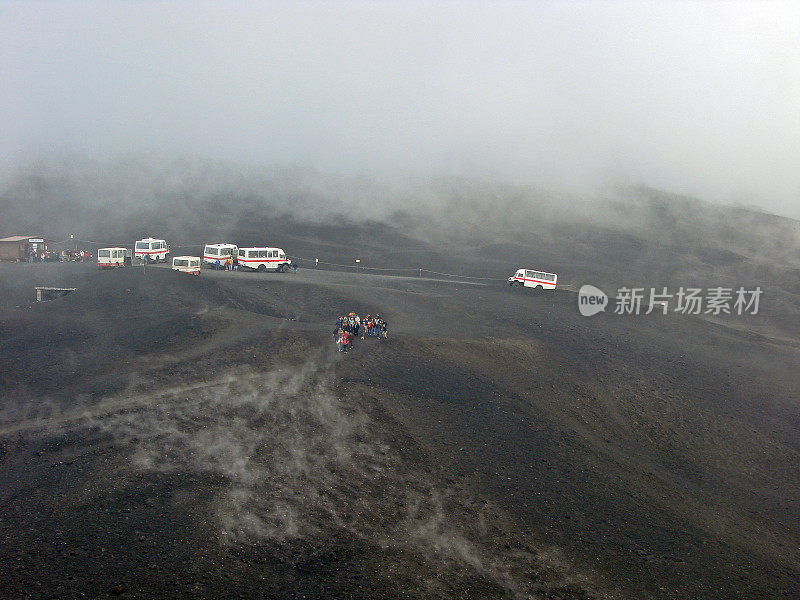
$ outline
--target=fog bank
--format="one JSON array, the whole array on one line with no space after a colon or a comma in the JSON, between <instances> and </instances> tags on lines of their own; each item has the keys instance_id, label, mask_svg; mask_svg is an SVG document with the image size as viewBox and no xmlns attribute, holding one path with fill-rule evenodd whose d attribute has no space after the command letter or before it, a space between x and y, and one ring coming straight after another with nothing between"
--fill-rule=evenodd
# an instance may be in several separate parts
<instances>
[{"instance_id":1,"label":"fog bank","mask_svg":"<svg viewBox=\"0 0 800 600\"><path fill-rule=\"evenodd\" d=\"M795 3L514 3L355 2L246 2L28 3L1 1L0 6L0 116L0 162L20 166L45 153L80 153L96 158L132 152L158 156L197 156L248 164L283 164L359 177L368 174L432 177L470 177L582 194L605 185L645 185L715 201L750 205L796 217L800 216L800 120L796 100L800 95L799 6Z\"/></svg>"}]
</instances>

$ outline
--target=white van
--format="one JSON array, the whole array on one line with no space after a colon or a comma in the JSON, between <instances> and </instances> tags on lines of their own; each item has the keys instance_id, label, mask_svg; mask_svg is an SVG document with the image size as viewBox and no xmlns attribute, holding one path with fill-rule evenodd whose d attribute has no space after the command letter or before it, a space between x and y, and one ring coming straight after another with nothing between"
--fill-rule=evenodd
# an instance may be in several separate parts
<instances>
[{"instance_id":1,"label":"white van","mask_svg":"<svg viewBox=\"0 0 800 600\"><path fill-rule=\"evenodd\" d=\"M172 269L178 271L195 275L200 275L201 261L200 257L190 256L177 256L172 258Z\"/></svg>"},{"instance_id":2,"label":"white van","mask_svg":"<svg viewBox=\"0 0 800 600\"><path fill-rule=\"evenodd\" d=\"M218 244L209 244L205 245L203 253L203 265L215 266L218 259L221 267L224 267L226 260L230 257L235 265L238 258L238 248L235 244L220 243Z\"/></svg>"},{"instance_id":3,"label":"white van","mask_svg":"<svg viewBox=\"0 0 800 600\"><path fill-rule=\"evenodd\" d=\"M557 274L527 269L519 269L513 276L508 278L508 285L516 287L521 286L530 287L536 289L555 289L557 281Z\"/></svg>"},{"instance_id":4,"label":"white van","mask_svg":"<svg viewBox=\"0 0 800 600\"><path fill-rule=\"evenodd\" d=\"M145 238L135 242L134 255L136 258L156 261L167 262L170 251L166 241L162 239L149 238Z\"/></svg>"},{"instance_id":5,"label":"white van","mask_svg":"<svg viewBox=\"0 0 800 600\"><path fill-rule=\"evenodd\" d=\"M291 267L291 261L286 256L283 250L279 248L259 247L254 247L250 248L238 248L238 269L248 268L261 271L272 270L280 272L285 272Z\"/></svg>"},{"instance_id":6,"label":"white van","mask_svg":"<svg viewBox=\"0 0 800 600\"><path fill-rule=\"evenodd\" d=\"M108 248L99 248L97 255L97 263L99 268L115 268L124 266L125 260L126 249L121 247L112 247Z\"/></svg>"}]
</instances>

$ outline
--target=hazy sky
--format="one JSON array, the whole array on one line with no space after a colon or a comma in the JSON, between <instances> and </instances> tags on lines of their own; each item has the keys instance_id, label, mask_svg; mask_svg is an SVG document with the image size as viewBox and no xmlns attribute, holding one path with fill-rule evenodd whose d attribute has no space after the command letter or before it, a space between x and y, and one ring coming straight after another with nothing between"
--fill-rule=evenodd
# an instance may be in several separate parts
<instances>
[{"instance_id":1,"label":"hazy sky","mask_svg":"<svg viewBox=\"0 0 800 600\"><path fill-rule=\"evenodd\" d=\"M800 218L800 3L620 2L79 2L0 1L0 158L9 166L45 152L79 152L94 156L149 152L165 156L189 154L252 163L292 163L345 174L392 172L474 175L574 191L611 183L640 183L715 200L751 204Z\"/></svg>"}]
</instances>

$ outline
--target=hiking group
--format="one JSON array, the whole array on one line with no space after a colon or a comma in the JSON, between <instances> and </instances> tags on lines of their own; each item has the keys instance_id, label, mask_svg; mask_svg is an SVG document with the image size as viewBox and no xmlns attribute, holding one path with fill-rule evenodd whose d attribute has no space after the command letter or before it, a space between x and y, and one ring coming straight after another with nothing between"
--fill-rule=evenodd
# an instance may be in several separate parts
<instances>
[{"instance_id":1,"label":"hiking group","mask_svg":"<svg viewBox=\"0 0 800 600\"><path fill-rule=\"evenodd\" d=\"M214 263L214 270L225 270L230 271L235 269L236 267L233 262L233 259L228 255L221 263L219 258L216 259Z\"/></svg>"},{"instance_id":2,"label":"hiking group","mask_svg":"<svg viewBox=\"0 0 800 600\"><path fill-rule=\"evenodd\" d=\"M340 317L337 320L334 332L334 337L336 341L338 351L345 352L349 350L352 346L353 340L360 335L362 340L366 337L374 337L388 339L388 323L378 314L374 317L368 315L362 319L356 314L352 312L349 315Z\"/></svg>"}]
</instances>

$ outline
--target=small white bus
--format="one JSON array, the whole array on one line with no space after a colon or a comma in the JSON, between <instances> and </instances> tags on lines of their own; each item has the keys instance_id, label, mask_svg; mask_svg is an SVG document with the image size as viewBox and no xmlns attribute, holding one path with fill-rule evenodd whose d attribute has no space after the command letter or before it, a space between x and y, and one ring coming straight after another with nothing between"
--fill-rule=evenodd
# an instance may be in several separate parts
<instances>
[{"instance_id":1,"label":"small white bus","mask_svg":"<svg viewBox=\"0 0 800 600\"><path fill-rule=\"evenodd\" d=\"M235 244L219 243L217 244L209 244L205 245L203 253L203 265L215 266L218 259L221 267L224 268L226 260L230 258L235 265L238 257L238 248Z\"/></svg>"},{"instance_id":2,"label":"small white bus","mask_svg":"<svg viewBox=\"0 0 800 600\"><path fill-rule=\"evenodd\" d=\"M262 271L272 270L280 272L285 272L291 267L291 260L287 258L283 250L279 248L260 247L238 248L238 269L250 269Z\"/></svg>"},{"instance_id":3,"label":"small white bus","mask_svg":"<svg viewBox=\"0 0 800 600\"><path fill-rule=\"evenodd\" d=\"M557 274L528 269L519 269L513 276L508 278L508 285L515 287L523 286L541 290L546 289L555 289L557 281Z\"/></svg>"},{"instance_id":4,"label":"small white bus","mask_svg":"<svg viewBox=\"0 0 800 600\"><path fill-rule=\"evenodd\" d=\"M97 255L97 263L99 268L115 268L124 266L125 260L126 249L121 247L112 247L108 248L99 248Z\"/></svg>"},{"instance_id":5,"label":"small white bus","mask_svg":"<svg viewBox=\"0 0 800 600\"><path fill-rule=\"evenodd\" d=\"M172 258L172 269L178 271L195 275L200 275L201 260L200 257L192 256L177 256Z\"/></svg>"},{"instance_id":6,"label":"small white bus","mask_svg":"<svg viewBox=\"0 0 800 600\"><path fill-rule=\"evenodd\" d=\"M169 248L165 240L152 238L145 238L135 242L134 253L135 257L139 259L143 259L159 262L167 262L170 252Z\"/></svg>"}]
</instances>

